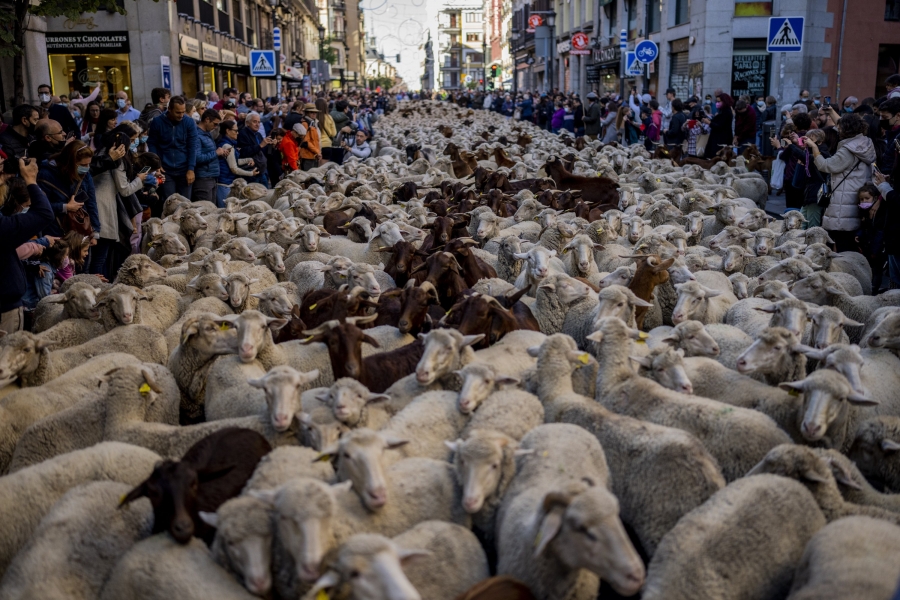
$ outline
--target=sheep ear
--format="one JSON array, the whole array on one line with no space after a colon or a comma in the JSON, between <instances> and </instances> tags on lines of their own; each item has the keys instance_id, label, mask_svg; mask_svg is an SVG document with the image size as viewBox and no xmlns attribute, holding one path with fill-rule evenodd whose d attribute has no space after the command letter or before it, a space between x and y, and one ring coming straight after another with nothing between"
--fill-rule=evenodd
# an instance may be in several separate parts
<instances>
[{"instance_id":1,"label":"sheep ear","mask_svg":"<svg viewBox=\"0 0 900 600\"><path fill-rule=\"evenodd\" d=\"M539 355L541 346L532 346L528 348L527 347L527 352L530 357L537 358Z\"/></svg>"},{"instance_id":2,"label":"sheep ear","mask_svg":"<svg viewBox=\"0 0 900 600\"><path fill-rule=\"evenodd\" d=\"M417 558L432 556L432 553L426 550L418 549L398 549L397 551L399 560L402 566L405 566Z\"/></svg>"},{"instance_id":3,"label":"sheep ear","mask_svg":"<svg viewBox=\"0 0 900 600\"><path fill-rule=\"evenodd\" d=\"M449 450L456 453L463 442L462 439L458 439L455 441L449 441L445 440L444 443Z\"/></svg>"},{"instance_id":4,"label":"sheep ear","mask_svg":"<svg viewBox=\"0 0 900 600\"><path fill-rule=\"evenodd\" d=\"M823 483L828 483L829 481L827 478L816 472L812 469L807 469L801 473L801 478L805 480L810 482Z\"/></svg>"},{"instance_id":5,"label":"sheep ear","mask_svg":"<svg viewBox=\"0 0 900 600\"><path fill-rule=\"evenodd\" d=\"M461 347L470 346L482 340L486 336L483 334L479 334L475 335L469 335L463 336Z\"/></svg>"},{"instance_id":6,"label":"sheep ear","mask_svg":"<svg viewBox=\"0 0 900 600\"><path fill-rule=\"evenodd\" d=\"M841 463L834 460L830 456L825 459L830 466L835 479L839 483L845 486L858 490L862 490L862 487L853 480L851 472Z\"/></svg>"},{"instance_id":7,"label":"sheep ear","mask_svg":"<svg viewBox=\"0 0 900 600\"><path fill-rule=\"evenodd\" d=\"M783 390L793 394L798 393L796 392L802 393L804 390L804 379L799 381L791 382L785 382L779 383L778 387Z\"/></svg>"},{"instance_id":8,"label":"sheep ear","mask_svg":"<svg viewBox=\"0 0 900 600\"><path fill-rule=\"evenodd\" d=\"M890 439L883 439L880 444L882 451L887 452L892 452L900 450L900 443L894 441Z\"/></svg>"},{"instance_id":9,"label":"sheep ear","mask_svg":"<svg viewBox=\"0 0 900 600\"><path fill-rule=\"evenodd\" d=\"M327 388L323 391L313 395L314 399L318 401L323 403L328 404L330 397L330 392Z\"/></svg>"},{"instance_id":10,"label":"sheep ear","mask_svg":"<svg viewBox=\"0 0 900 600\"><path fill-rule=\"evenodd\" d=\"M718 290L702 286L706 298L710 298L719 296L723 294L722 290Z\"/></svg>"},{"instance_id":11,"label":"sheep ear","mask_svg":"<svg viewBox=\"0 0 900 600\"><path fill-rule=\"evenodd\" d=\"M336 442L323 449L320 453L312 462L317 462L321 461L323 462L332 460L339 452L339 443ZM304 416L309 417L308 413L298 413L299 415Z\"/></svg>"},{"instance_id":12,"label":"sheep ear","mask_svg":"<svg viewBox=\"0 0 900 600\"><path fill-rule=\"evenodd\" d=\"M276 494L277 496L277 491L273 489L267 490L260 490L252 489L247 492L247 494L252 497L258 499L269 505L274 505ZM216 524L208 523L213 526L216 527Z\"/></svg>"},{"instance_id":13,"label":"sheep ear","mask_svg":"<svg viewBox=\"0 0 900 600\"><path fill-rule=\"evenodd\" d=\"M370 394L367 399L367 403L373 403L383 401L387 401L391 399L391 396L387 394Z\"/></svg>"},{"instance_id":14,"label":"sheep ear","mask_svg":"<svg viewBox=\"0 0 900 600\"><path fill-rule=\"evenodd\" d=\"M266 323L270 330L275 331L279 330L288 324L289 320L282 318L273 318L269 317L271 318L267 318Z\"/></svg>"},{"instance_id":15,"label":"sheep ear","mask_svg":"<svg viewBox=\"0 0 900 600\"><path fill-rule=\"evenodd\" d=\"M202 521L208 525L214 528L218 528L219 521L218 519L218 515L214 512L199 511L199 516Z\"/></svg>"},{"instance_id":16,"label":"sheep ear","mask_svg":"<svg viewBox=\"0 0 900 600\"><path fill-rule=\"evenodd\" d=\"M856 392L851 392L847 397L848 402L855 405L862 406L875 406L879 404L879 401L873 399L867 398Z\"/></svg>"},{"instance_id":17,"label":"sheep ear","mask_svg":"<svg viewBox=\"0 0 900 600\"><path fill-rule=\"evenodd\" d=\"M536 451L533 449L516 449L513 454L514 457L525 456L533 454Z\"/></svg>"},{"instance_id":18,"label":"sheep ear","mask_svg":"<svg viewBox=\"0 0 900 600\"><path fill-rule=\"evenodd\" d=\"M535 546L534 557L537 558L543 553L547 546L560 531L563 520L564 507L555 507L546 513L541 521L540 527L535 542Z\"/></svg>"},{"instance_id":19,"label":"sheep ear","mask_svg":"<svg viewBox=\"0 0 900 600\"><path fill-rule=\"evenodd\" d=\"M637 363L641 366L649 369L652 365L652 360L648 357L635 356L631 355L633 356L629 356L630 359Z\"/></svg>"},{"instance_id":20,"label":"sheep ear","mask_svg":"<svg viewBox=\"0 0 900 600\"><path fill-rule=\"evenodd\" d=\"M265 389L265 377L260 378L252 379L248 379L247 382L249 386L259 389Z\"/></svg>"},{"instance_id":21,"label":"sheep ear","mask_svg":"<svg viewBox=\"0 0 900 600\"><path fill-rule=\"evenodd\" d=\"M129 492L121 497L118 506L120 508L139 498L146 496L146 486L147 482L146 480L134 488Z\"/></svg>"},{"instance_id":22,"label":"sheep ear","mask_svg":"<svg viewBox=\"0 0 900 600\"><path fill-rule=\"evenodd\" d=\"M500 375L495 378L495 384L500 385L516 385L520 383L520 379L510 376Z\"/></svg>"},{"instance_id":23,"label":"sheep ear","mask_svg":"<svg viewBox=\"0 0 900 600\"><path fill-rule=\"evenodd\" d=\"M774 313L777 309L777 307L773 304L769 304L764 306L754 307L754 309L759 311L769 313Z\"/></svg>"},{"instance_id":24,"label":"sheep ear","mask_svg":"<svg viewBox=\"0 0 900 600\"><path fill-rule=\"evenodd\" d=\"M603 333L600 331L596 331L591 334L585 337L585 339L598 343L601 343L603 340Z\"/></svg>"},{"instance_id":25,"label":"sheep ear","mask_svg":"<svg viewBox=\"0 0 900 600\"><path fill-rule=\"evenodd\" d=\"M341 580L340 576L337 572L329 570L323 576L319 578L310 590L307 596L311 598L324 597L328 599L329 595L326 590L333 588L340 584Z\"/></svg>"},{"instance_id":26,"label":"sheep ear","mask_svg":"<svg viewBox=\"0 0 900 600\"><path fill-rule=\"evenodd\" d=\"M383 437L387 449L393 450L401 447L409 443L409 440L402 439L393 437Z\"/></svg>"},{"instance_id":27,"label":"sheep ear","mask_svg":"<svg viewBox=\"0 0 900 600\"><path fill-rule=\"evenodd\" d=\"M847 293L841 288L836 287L831 285L827 285L829 286L826 286L826 290L829 294L834 295L843 295Z\"/></svg>"},{"instance_id":28,"label":"sheep ear","mask_svg":"<svg viewBox=\"0 0 900 600\"><path fill-rule=\"evenodd\" d=\"M859 327L864 326L864 324L848 318L844 316L841 323L845 327Z\"/></svg>"},{"instance_id":29,"label":"sheep ear","mask_svg":"<svg viewBox=\"0 0 900 600\"><path fill-rule=\"evenodd\" d=\"M802 353L809 358L820 361L825 359L827 355L826 351L821 350L802 344L797 344L791 350Z\"/></svg>"}]
</instances>

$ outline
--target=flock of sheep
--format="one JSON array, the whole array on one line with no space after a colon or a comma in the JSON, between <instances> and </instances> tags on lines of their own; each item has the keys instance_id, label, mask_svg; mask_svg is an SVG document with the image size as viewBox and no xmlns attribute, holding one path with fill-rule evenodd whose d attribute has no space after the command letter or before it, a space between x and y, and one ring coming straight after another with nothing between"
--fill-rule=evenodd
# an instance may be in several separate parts
<instances>
[{"instance_id":1,"label":"flock of sheep","mask_svg":"<svg viewBox=\"0 0 900 600\"><path fill-rule=\"evenodd\" d=\"M861 254L831 252L827 233L793 212L777 222L764 212L766 182L742 162L679 166L634 146L627 149L549 133L447 104L418 101L379 121L374 158L294 173L271 190L237 180L225 209L173 195L144 227L144 253L128 257L112 284L79 274L37 305L35 331L4 334L0 347L0 599L289 599L427 600L488 599L586 600L639 594L644 599L890 599L900 576L900 363L900 290L871 296L871 271Z\"/></svg>"}]
</instances>

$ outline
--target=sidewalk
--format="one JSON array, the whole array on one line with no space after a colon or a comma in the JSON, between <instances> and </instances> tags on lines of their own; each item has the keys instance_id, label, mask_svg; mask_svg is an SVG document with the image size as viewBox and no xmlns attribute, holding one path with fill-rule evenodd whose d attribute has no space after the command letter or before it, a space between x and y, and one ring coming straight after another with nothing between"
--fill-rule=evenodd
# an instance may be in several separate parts
<instances>
[{"instance_id":1,"label":"sidewalk","mask_svg":"<svg viewBox=\"0 0 900 600\"><path fill-rule=\"evenodd\" d=\"M783 219L783 212L785 211L786 205L785 195L777 196L771 193L768 197L767 203L765 208L766 212L779 219Z\"/></svg>"}]
</instances>

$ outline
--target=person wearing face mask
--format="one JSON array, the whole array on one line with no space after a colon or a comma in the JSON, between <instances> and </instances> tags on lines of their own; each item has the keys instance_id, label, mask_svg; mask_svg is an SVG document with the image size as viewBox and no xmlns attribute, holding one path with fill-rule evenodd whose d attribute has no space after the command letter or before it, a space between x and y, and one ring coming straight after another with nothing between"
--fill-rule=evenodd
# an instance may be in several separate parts
<instances>
[{"instance_id":1,"label":"person wearing face mask","mask_svg":"<svg viewBox=\"0 0 900 600\"><path fill-rule=\"evenodd\" d=\"M130 238L134 230L133 218L143 211L134 194L142 189L147 175L136 171L133 164L133 156L130 152L114 162L115 167L94 177L95 195L99 219L101 225L99 239L92 253L88 273L102 275L110 280L114 279L119 267L131 250ZM128 123L117 127L104 137L99 154L109 155L112 150L121 146L130 147L140 133Z\"/></svg>"},{"instance_id":2,"label":"person wearing face mask","mask_svg":"<svg viewBox=\"0 0 900 600\"><path fill-rule=\"evenodd\" d=\"M797 103L804 104L808 109L812 108L812 103L810 99L810 92L807 90L801 90L799 98Z\"/></svg>"},{"instance_id":3,"label":"person wearing face mask","mask_svg":"<svg viewBox=\"0 0 900 600\"><path fill-rule=\"evenodd\" d=\"M733 142L733 110L734 102L731 96L723 92L716 95L716 112L712 119L710 126L710 135L705 150L705 158L710 159L724 146L731 146Z\"/></svg>"},{"instance_id":4,"label":"person wearing face mask","mask_svg":"<svg viewBox=\"0 0 900 600\"><path fill-rule=\"evenodd\" d=\"M900 96L886 100L879 108L879 125L885 133L885 148L879 163L880 170L887 175L889 180L896 183L897 178L891 176L900 165Z\"/></svg>"},{"instance_id":5,"label":"person wearing face mask","mask_svg":"<svg viewBox=\"0 0 900 600\"><path fill-rule=\"evenodd\" d=\"M54 214L47 197L42 188L37 185L38 165L33 159L19 160L19 173L26 185L31 201L29 210L7 215L4 211L0 211L0 273L4 273L0 281L0 329L9 333L24 330L23 306L23 300L26 290L25 270L17 253L17 248L46 229L54 223ZM0 193L0 201L5 203L7 199L7 188L6 181L15 176L2 168L3 161L15 159L0 151Z\"/></svg>"},{"instance_id":6,"label":"person wearing face mask","mask_svg":"<svg viewBox=\"0 0 900 600\"><path fill-rule=\"evenodd\" d=\"M39 112L32 105L24 104L14 108L12 115L12 126L5 129L0 136L0 146L10 158L22 158L27 151L28 147L34 139L34 133L39 117Z\"/></svg>"},{"instance_id":7,"label":"person wearing face mask","mask_svg":"<svg viewBox=\"0 0 900 600\"><path fill-rule=\"evenodd\" d=\"M129 121L133 122L139 119L141 113L131 106L126 92L122 91L118 91L116 94L116 123L120 124L124 121Z\"/></svg>"},{"instance_id":8,"label":"person wearing face mask","mask_svg":"<svg viewBox=\"0 0 900 600\"><path fill-rule=\"evenodd\" d=\"M861 216L861 223L854 240L859 245L859 252L865 256L871 268L872 274L872 292L875 296L881 291L884 267L888 259L885 250L885 229L887 222L887 210L883 209L883 200L878 188L873 183L866 183L857 192L859 212Z\"/></svg>"},{"instance_id":9,"label":"person wearing face mask","mask_svg":"<svg viewBox=\"0 0 900 600\"><path fill-rule=\"evenodd\" d=\"M35 158L39 165L51 155L57 153L64 145L66 141L66 135L59 123L53 120L47 119L38 122L35 131L35 141L29 146L29 156Z\"/></svg>"},{"instance_id":10,"label":"person wearing face mask","mask_svg":"<svg viewBox=\"0 0 900 600\"><path fill-rule=\"evenodd\" d=\"M59 122L66 134L77 131L77 125L74 118L66 105L62 104L58 98L54 98L52 91L49 85L43 84L38 87L38 94L40 105L41 118L49 118Z\"/></svg>"},{"instance_id":11,"label":"person wearing face mask","mask_svg":"<svg viewBox=\"0 0 900 600\"><path fill-rule=\"evenodd\" d=\"M258 174L258 170L254 169L254 161L251 157L240 158L236 149L239 132L238 123L233 120L224 120L219 127L219 140L217 145L218 149L223 149L228 152L218 156L219 164L219 172L217 184L217 206L224 208L224 201L230 193L233 181L239 177L249 180ZM242 169L242 166L249 167L250 170Z\"/></svg>"},{"instance_id":12,"label":"person wearing face mask","mask_svg":"<svg viewBox=\"0 0 900 600\"><path fill-rule=\"evenodd\" d=\"M65 145L60 152L52 156L42 165L38 174L38 182L47 195L56 220L44 229L43 234L61 237L71 229L71 222L68 216L84 209L89 214L91 245L96 245L101 229L94 185L90 171L94 151L82 142L77 140Z\"/></svg>"},{"instance_id":13,"label":"person wearing face mask","mask_svg":"<svg viewBox=\"0 0 900 600\"><path fill-rule=\"evenodd\" d=\"M856 109L859 104L858 98L854 96L850 96L845 99L842 104L842 112L847 113L852 113Z\"/></svg>"}]
</instances>

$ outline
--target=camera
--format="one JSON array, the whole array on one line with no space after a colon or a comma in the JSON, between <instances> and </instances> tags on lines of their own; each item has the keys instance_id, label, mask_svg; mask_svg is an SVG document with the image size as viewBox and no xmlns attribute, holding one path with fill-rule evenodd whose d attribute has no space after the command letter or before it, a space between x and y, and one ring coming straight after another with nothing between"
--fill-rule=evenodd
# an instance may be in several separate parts
<instances>
[{"instance_id":1,"label":"camera","mask_svg":"<svg viewBox=\"0 0 900 600\"><path fill-rule=\"evenodd\" d=\"M14 156L11 156L4 161L3 166L2 173L5 174L16 175L17 177L20 173L19 159Z\"/></svg>"}]
</instances>

